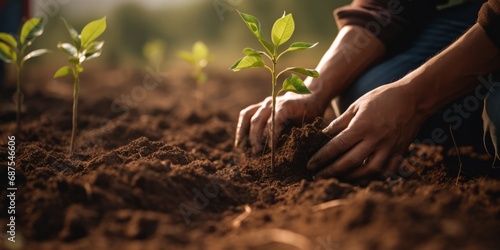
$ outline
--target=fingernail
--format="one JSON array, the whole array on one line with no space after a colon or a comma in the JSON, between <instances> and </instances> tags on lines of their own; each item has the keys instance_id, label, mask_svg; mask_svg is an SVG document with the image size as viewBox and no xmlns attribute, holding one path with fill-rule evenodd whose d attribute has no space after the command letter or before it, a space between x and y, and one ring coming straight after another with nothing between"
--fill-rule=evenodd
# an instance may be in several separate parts
<instances>
[{"instance_id":1,"label":"fingernail","mask_svg":"<svg viewBox=\"0 0 500 250\"><path fill-rule=\"evenodd\" d=\"M319 173L317 174L315 174L313 178L313 180L317 181L316 180L324 179L324 177Z\"/></svg>"},{"instance_id":2,"label":"fingernail","mask_svg":"<svg viewBox=\"0 0 500 250\"><path fill-rule=\"evenodd\" d=\"M314 171L316 168L316 162L312 160L310 160L307 164L307 169L310 171Z\"/></svg>"}]
</instances>

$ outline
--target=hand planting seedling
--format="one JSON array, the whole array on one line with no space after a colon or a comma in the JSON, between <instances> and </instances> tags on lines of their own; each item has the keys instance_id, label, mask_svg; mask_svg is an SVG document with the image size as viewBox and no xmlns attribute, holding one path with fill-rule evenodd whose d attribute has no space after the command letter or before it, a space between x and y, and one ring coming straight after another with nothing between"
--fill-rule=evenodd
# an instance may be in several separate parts
<instances>
[{"instance_id":1,"label":"hand planting seedling","mask_svg":"<svg viewBox=\"0 0 500 250\"><path fill-rule=\"evenodd\" d=\"M82 62L95 58L101 55L102 49L105 41L94 41L106 30L106 17L91 22L85 26L80 34L63 19L64 22L72 40L72 43L59 43L57 48L69 55L69 61L73 66L63 66L55 73L54 78L70 75L74 76L73 106L72 125L72 129L70 145L70 156L73 154L74 140L77 124L78 95L80 88L80 81L79 76L83 71Z\"/></svg>"},{"instance_id":2,"label":"hand planting seedling","mask_svg":"<svg viewBox=\"0 0 500 250\"><path fill-rule=\"evenodd\" d=\"M22 100L22 91L21 87L23 66L26 61L32 58L38 57L50 51L46 49L40 49L32 51L26 55L25 54L27 47L29 47L35 39L43 34L43 22L42 18L32 18L25 22L21 29L21 33L18 40L17 40L11 35L7 33L0 33L0 60L1 60L7 63L12 63L16 66L17 89L15 103L16 101L16 132L19 133L21 129L20 117Z\"/></svg>"},{"instance_id":3,"label":"hand planting seedling","mask_svg":"<svg viewBox=\"0 0 500 250\"><path fill-rule=\"evenodd\" d=\"M209 62L213 60L213 56L209 54L209 51L206 45L202 41L198 41L193 45L192 52L184 51L180 51L176 54L179 58L185 61L193 66L193 70L192 75L195 80L199 86L204 86L207 77L203 70L207 66Z\"/></svg>"},{"instance_id":4,"label":"hand planting seedling","mask_svg":"<svg viewBox=\"0 0 500 250\"><path fill-rule=\"evenodd\" d=\"M313 43L297 42L292 44L285 50L279 53L279 47L287 42L293 34L295 29L295 25L292 14L285 14L274 23L271 34L272 40L272 44L266 41L263 37L260 21L256 17L244 13L238 12L245 23L264 48L266 51L260 51L250 48L245 48L242 52L246 55L236 62L230 69L236 71L243 69L264 67L271 72L272 96L271 136L271 168L274 172L275 164L275 142L276 144L275 127L276 98L279 94L290 91L299 94L307 94L311 93L304 83L301 78L294 74L292 74L284 81L280 90L276 92L277 80L283 73L290 71L312 77L319 77L319 73L315 70L296 67L289 67L278 73L276 67L279 60L283 55L289 52L309 49L315 47L318 43ZM264 56L270 60L271 66L267 66L262 57Z\"/></svg>"}]
</instances>

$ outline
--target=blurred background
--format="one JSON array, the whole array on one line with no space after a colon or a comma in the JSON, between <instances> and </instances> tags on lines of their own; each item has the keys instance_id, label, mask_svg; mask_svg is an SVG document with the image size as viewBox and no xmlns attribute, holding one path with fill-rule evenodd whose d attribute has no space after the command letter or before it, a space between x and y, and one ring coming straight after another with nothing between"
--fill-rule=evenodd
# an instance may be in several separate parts
<instances>
[{"instance_id":1,"label":"blurred background","mask_svg":"<svg viewBox=\"0 0 500 250\"><path fill-rule=\"evenodd\" d=\"M146 63L143 53L144 45L156 39L164 43L164 67L172 67L181 63L175 55L178 50L190 50L193 43L199 40L205 42L215 58L211 66L227 68L242 55L241 50L247 46L256 47L260 46L246 27L234 9L254 15L261 20L265 34L268 40L273 22L282 15L284 11L293 13L296 23L296 32L291 41L320 42L318 47L308 52L295 54L294 59L313 68L338 32L331 12L337 7L349 3L349 1L318 0L314 1L298 0L293 1L285 0L158 0L31 0L31 16L44 17L47 21L46 32L33 46L54 49L58 41L69 41L68 36L59 17L65 17L78 31L88 22L104 16L108 16L108 27L103 38L106 42L102 57L91 63L106 64L111 67L117 67L125 64L138 66L142 63ZM62 53L56 53L57 56L50 56L51 63L64 63L65 57ZM44 61L41 57L37 62Z\"/></svg>"},{"instance_id":2,"label":"blurred background","mask_svg":"<svg viewBox=\"0 0 500 250\"><path fill-rule=\"evenodd\" d=\"M105 41L102 55L98 58L83 64L85 71L82 75L81 99L85 102L102 98L118 99L138 86L154 71L164 79L160 88L148 92L148 98L141 102L141 107L152 106L172 107L180 101L190 102L189 94L194 90L205 93L207 99L220 101L220 105L230 109L227 103L232 103L234 116L245 106L261 100L269 94L268 73L262 69L256 69L234 73L228 69L235 61L243 56L242 49L248 46L261 50L261 46L248 29L235 10L251 14L260 19L266 39L270 41L270 34L273 22L285 12L293 14L296 25L295 34L286 46L293 42L319 42L318 46L310 50L287 54L280 60L282 67L295 66L314 68L335 37L337 29L332 13L334 9L350 2L346 0L318 0L314 1L296 0L85 0L0 0L0 7L6 3L30 3L29 16L45 18L45 33L35 40L29 51L41 48L50 49L53 53L30 60L24 67L23 91L27 101L43 96L70 101L72 96L72 77L53 79L53 75L58 68L67 64L67 56L56 47L59 42L71 42L70 38L61 20L62 16L79 31L89 22L107 16L107 29L100 39ZM191 76L192 66L177 57L178 50L190 51L196 41L204 41L214 59L207 66L208 87L196 88L196 83ZM15 91L16 74L14 66L10 64L5 67L3 82L0 86L1 94L0 113L8 114L1 119L11 119L15 110L11 96ZM0 24L5 24L13 10L0 13ZM145 56L144 50L154 53L153 57ZM9 32L16 33L14 27Z\"/></svg>"}]
</instances>

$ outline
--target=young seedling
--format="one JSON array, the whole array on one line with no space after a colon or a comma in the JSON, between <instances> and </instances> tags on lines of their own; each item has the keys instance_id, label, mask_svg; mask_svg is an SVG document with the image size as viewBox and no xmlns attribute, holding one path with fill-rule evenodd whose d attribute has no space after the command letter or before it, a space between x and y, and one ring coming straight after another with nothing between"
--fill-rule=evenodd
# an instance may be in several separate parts
<instances>
[{"instance_id":1,"label":"young seedling","mask_svg":"<svg viewBox=\"0 0 500 250\"><path fill-rule=\"evenodd\" d=\"M155 39L147 42L143 47L143 55L147 62L151 65L160 65L164 60L166 48L165 42L159 39Z\"/></svg>"},{"instance_id":2,"label":"young seedling","mask_svg":"<svg viewBox=\"0 0 500 250\"><path fill-rule=\"evenodd\" d=\"M105 41L94 41L106 30L106 17L91 22L85 26L80 34L64 19L62 19L72 40L72 43L58 43L57 48L69 55L69 61L72 66L63 66L54 74L54 78L70 75L74 77L72 123L72 129L70 145L70 157L73 153L74 141L77 123L78 98L80 87L80 81L79 76L83 71L82 63L89 60L100 56Z\"/></svg>"},{"instance_id":3,"label":"young seedling","mask_svg":"<svg viewBox=\"0 0 500 250\"><path fill-rule=\"evenodd\" d=\"M193 69L192 76L197 82L198 86L202 86L205 84L207 77L203 70L207 66L209 62L213 60L213 56L209 54L208 48L202 41L198 41L193 45L192 52L184 51L179 51L177 54L178 57L183 60L192 65Z\"/></svg>"},{"instance_id":4,"label":"young seedling","mask_svg":"<svg viewBox=\"0 0 500 250\"><path fill-rule=\"evenodd\" d=\"M289 52L309 49L315 47L318 43L310 43L300 42L292 43L288 48L279 53L280 46L286 43L293 35L295 28L294 20L292 14L285 14L274 23L271 34L272 44L265 40L262 33L260 21L256 17L237 11L243 20L253 34L261 44L265 50L261 51L250 48L245 48L242 52L246 55L236 62L230 69L236 71L243 69L264 67L270 71L272 77L271 81L272 87L272 105L271 128L271 170L274 171L275 165L275 146L276 142L275 129L276 97L281 93L290 91L299 94L307 94L311 93L304 83L301 78L294 74L285 79L280 90L276 91L278 78L284 73L289 71L312 77L319 77L319 73L316 70L297 67L288 67L278 73L277 68L277 64L280 58L285 54ZM262 56L268 57L271 66L266 65Z\"/></svg>"},{"instance_id":5,"label":"young seedling","mask_svg":"<svg viewBox=\"0 0 500 250\"><path fill-rule=\"evenodd\" d=\"M43 22L42 18L32 18L25 22L21 29L21 33L18 40L8 33L0 33L0 60L1 60L7 63L14 63L16 70L17 81L16 102L16 131L18 134L21 130L21 124L20 120L22 100L22 90L21 86L22 80L22 73L25 62L31 58L38 57L50 51L46 49L40 49L32 51L25 55L26 50L32 43L35 39L43 34Z\"/></svg>"}]
</instances>

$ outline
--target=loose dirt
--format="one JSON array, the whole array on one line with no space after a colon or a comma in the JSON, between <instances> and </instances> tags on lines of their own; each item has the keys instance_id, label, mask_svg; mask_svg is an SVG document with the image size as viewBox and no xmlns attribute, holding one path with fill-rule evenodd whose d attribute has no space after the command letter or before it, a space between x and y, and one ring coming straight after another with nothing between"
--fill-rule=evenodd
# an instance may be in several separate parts
<instances>
[{"instance_id":1,"label":"loose dirt","mask_svg":"<svg viewBox=\"0 0 500 250\"><path fill-rule=\"evenodd\" d=\"M71 121L71 83L49 81L50 76L28 77L23 132L17 139L17 185L16 228L19 249L432 249L497 249L500 243L500 185L498 170L491 167L492 160L488 155L474 153L470 148L462 147L460 153L464 164L459 183L455 185L459 165L456 150L412 144L410 155L403 162L399 177L373 181L363 186L331 179L313 181L305 167L308 159L328 138L321 133L321 121L286 132L278 151L277 168L272 174L269 168L269 154L254 156L233 147L234 133L238 111L247 105L260 100L266 95L268 84L254 74L213 73L203 92L205 100L196 100L192 90L196 85L187 73L173 73L159 78L157 86L148 90L143 82L146 72L120 69L97 69L82 80L82 91L75 156L71 159L67 156ZM1 208L2 250L8 247L5 237L7 218L7 175L6 170L7 136L14 134L15 114L10 111L12 88L5 88L1 93L0 134ZM243 218L239 224L234 222L236 218ZM247 204L252 212L244 212Z\"/></svg>"}]
</instances>

